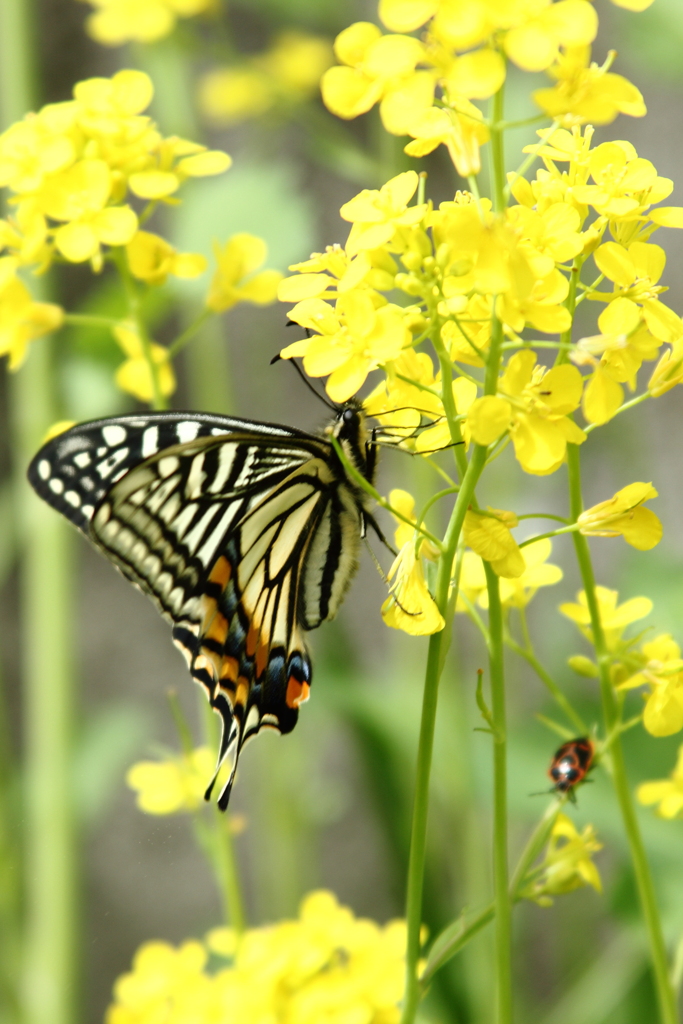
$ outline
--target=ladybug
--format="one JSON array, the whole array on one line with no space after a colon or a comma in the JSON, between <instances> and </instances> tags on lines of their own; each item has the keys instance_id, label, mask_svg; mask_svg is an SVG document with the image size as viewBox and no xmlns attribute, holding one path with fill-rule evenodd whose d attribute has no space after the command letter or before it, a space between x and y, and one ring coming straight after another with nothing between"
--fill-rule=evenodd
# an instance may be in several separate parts
<instances>
[{"instance_id":1,"label":"ladybug","mask_svg":"<svg viewBox=\"0 0 683 1024\"><path fill-rule=\"evenodd\" d=\"M595 749L592 741L587 737L581 737L566 742L556 751L547 774L554 783L553 790L562 793L567 793L570 799L575 800L574 789L578 784L584 781L587 774L593 766Z\"/></svg>"}]
</instances>

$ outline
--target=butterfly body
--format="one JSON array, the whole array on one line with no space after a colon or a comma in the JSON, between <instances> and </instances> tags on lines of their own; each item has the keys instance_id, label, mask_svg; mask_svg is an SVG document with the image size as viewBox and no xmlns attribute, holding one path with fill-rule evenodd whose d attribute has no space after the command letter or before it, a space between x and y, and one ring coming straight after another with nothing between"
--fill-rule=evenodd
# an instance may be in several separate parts
<instances>
[{"instance_id":1,"label":"butterfly body","mask_svg":"<svg viewBox=\"0 0 683 1024\"><path fill-rule=\"evenodd\" d=\"M231 758L231 775L219 798L219 806L226 807L240 751L247 739L267 726L285 734L296 725L299 705L308 698L312 672L304 634L335 616L357 567L359 544L372 520L366 494L347 473L329 438L277 425L198 413L154 413L124 416L78 425L49 441L33 459L27 475L37 493L78 527L138 588L149 595L173 628L173 638L224 724L218 764ZM326 432L336 437L349 462L369 482L375 475L375 447L367 442L362 408L354 402L341 407Z\"/></svg>"}]
</instances>

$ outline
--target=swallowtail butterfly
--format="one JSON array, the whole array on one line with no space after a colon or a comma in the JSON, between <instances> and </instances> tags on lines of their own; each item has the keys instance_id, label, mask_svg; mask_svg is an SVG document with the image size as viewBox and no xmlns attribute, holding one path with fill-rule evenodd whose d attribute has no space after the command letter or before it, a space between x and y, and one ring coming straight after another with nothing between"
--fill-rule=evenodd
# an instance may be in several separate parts
<instances>
[{"instance_id":1,"label":"swallowtail butterfly","mask_svg":"<svg viewBox=\"0 0 683 1024\"><path fill-rule=\"evenodd\" d=\"M222 810L227 806L241 749L245 741L266 727L287 734L296 724L299 706L308 698L312 672L304 634L335 616L356 569L359 544L369 524L381 535L368 508L368 496L349 476L328 437L334 435L352 466L370 482L375 476L376 448L366 435L364 412L358 403L351 401L338 408L326 434L316 435L283 426L209 414L172 412L132 414L77 425L44 444L29 466L28 479L40 497L70 520L136 586L150 596L172 627L173 639L186 658L192 677L204 687L212 707L221 716L223 728L216 771L227 758L231 773L217 800Z\"/></svg>"}]
</instances>

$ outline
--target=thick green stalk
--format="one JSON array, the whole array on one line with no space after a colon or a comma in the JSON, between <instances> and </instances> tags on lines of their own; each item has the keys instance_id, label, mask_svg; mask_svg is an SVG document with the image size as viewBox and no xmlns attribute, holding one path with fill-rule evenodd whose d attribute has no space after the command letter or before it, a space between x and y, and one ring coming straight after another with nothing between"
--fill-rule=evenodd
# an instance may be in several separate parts
<instances>
[{"instance_id":1,"label":"thick green stalk","mask_svg":"<svg viewBox=\"0 0 683 1024\"><path fill-rule=\"evenodd\" d=\"M610 676L610 658L601 621L593 570L588 543L583 535L575 532L573 539L591 620L591 627L598 666L602 706L606 734L612 738L610 749L612 765L612 778L629 846L633 868L648 934L654 978L662 1024L677 1024L678 1020L675 995L670 981L666 950L652 876L644 846L627 776L623 747L617 727L619 723L619 712ZM568 444L568 462L571 515L575 522L583 510L580 469L580 453L577 445Z\"/></svg>"},{"instance_id":2,"label":"thick green stalk","mask_svg":"<svg viewBox=\"0 0 683 1024\"><path fill-rule=\"evenodd\" d=\"M506 739L507 735L504 669L503 618L500 596L499 578L486 560L484 564L486 574L489 610L489 659L493 737L494 803L493 836L493 863L495 922L496 987L496 1024L512 1024L512 987L511 954L512 936L511 905L508 876Z\"/></svg>"},{"instance_id":3,"label":"thick green stalk","mask_svg":"<svg viewBox=\"0 0 683 1024\"><path fill-rule=\"evenodd\" d=\"M24 849L26 912L22 954L22 1017L24 1024L72 1024L76 957L75 843L71 798L71 741L73 712L71 639L72 609L70 586L70 537L67 526L32 494L25 480L25 468L56 414L49 340L36 340L24 366L12 379L11 408L14 459L17 469L16 510L24 554L20 578L22 623L20 644L24 693ZM0 7L0 96L3 129L37 106L36 59L30 30L39 20L29 0L2 0Z\"/></svg>"},{"instance_id":4,"label":"thick green stalk","mask_svg":"<svg viewBox=\"0 0 683 1024\"><path fill-rule=\"evenodd\" d=\"M447 632L451 627L448 621L444 629L430 637L424 689L416 774L408 874L406 911L408 931L406 975L406 989L401 1024L410 1024L414 1021L420 997L420 989L417 967L420 956L420 933L421 927L430 775L439 683L443 664L443 651L448 639ZM440 557L435 592L435 600L443 616L447 616L451 577L457 546L465 516L486 459L486 447L476 446L461 484L444 540L444 550Z\"/></svg>"}]
</instances>

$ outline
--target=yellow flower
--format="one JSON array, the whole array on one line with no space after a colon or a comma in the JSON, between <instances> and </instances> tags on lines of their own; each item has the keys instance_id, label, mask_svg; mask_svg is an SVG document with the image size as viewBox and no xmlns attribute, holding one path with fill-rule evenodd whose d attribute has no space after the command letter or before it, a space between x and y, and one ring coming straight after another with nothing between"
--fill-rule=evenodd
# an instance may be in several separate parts
<instances>
[{"instance_id":1,"label":"yellow flower","mask_svg":"<svg viewBox=\"0 0 683 1024\"><path fill-rule=\"evenodd\" d=\"M189 753L159 761L145 761L134 764L127 772L126 782L137 794L137 807L149 814L163 815L196 810L203 805L205 791L213 775L216 757L208 747L199 747Z\"/></svg>"},{"instance_id":2,"label":"yellow flower","mask_svg":"<svg viewBox=\"0 0 683 1024\"><path fill-rule=\"evenodd\" d=\"M194 278L203 273L207 265L205 257L199 254L187 253L179 253L161 237L144 231L138 231L127 245L126 250L129 268L133 276L152 285L162 285L170 274L185 279Z\"/></svg>"},{"instance_id":3,"label":"yellow flower","mask_svg":"<svg viewBox=\"0 0 683 1024\"><path fill-rule=\"evenodd\" d=\"M670 349L665 350L653 372L648 383L648 390L653 397L659 397L683 381L683 338L679 338Z\"/></svg>"},{"instance_id":4,"label":"yellow flower","mask_svg":"<svg viewBox=\"0 0 683 1024\"><path fill-rule=\"evenodd\" d=\"M406 925L396 920L381 927L369 919L357 919L348 908L341 906L331 892L315 891L302 901L298 918L247 930L239 939L231 929L217 927L201 942L186 942L177 948L162 942L145 943L137 952L131 971L118 979L114 988L114 1002L107 1011L106 1024L151 1024L152 1020L168 1024L186 1024L190 1021L215 1024L227 1020L248 1024L271 1022L374 1024L398 1024L404 986ZM220 960L218 969L206 967L209 953Z\"/></svg>"},{"instance_id":5,"label":"yellow flower","mask_svg":"<svg viewBox=\"0 0 683 1024\"><path fill-rule=\"evenodd\" d=\"M483 561L481 557L471 550L464 550L462 557L458 596L455 609L457 613L467 612L467 605L463 598L467 598L470 604L478 603L482 607L487 607L487 580Z\"/></svg>"},{"instance_id":6,"label":"yellow flower","mask_svg":"<svg viewBox=\"0 0 683 1024\"><path fill-rule=\"evenodd\" d=\"M443 408L440 397L431 391L435 383L434 370L430 356L424 352L418 352L412 347L401 352L400 356L384 365L386 376L363 402L367 415L375 417L383 427L400 437L412 438L424 415L438 419L443 416Z\"/></svg>"},{"instance_id":7,"label":"yellow flower","mask_svg":"<svg viewBox=\"0 0 683 1024\"><path fill-rule=\"evenodd\" d=\"M627 486L619 491L610 499L602 502L584 511L578 518L581 533L587 536L601 536L610 537L623 536L627 543L639 550L649 550L658 544L662 535L662 525L657 516L650 510L642 507L644 501L659 496L652 484L638 482Z\"/></svg>"},{"instance_id":8,"label":"yellow flower","mask_svg":"<svg viewBox=\"0 0 683 1024\"><path fill-rule=\"evenodd\" d=\"M648 732L657 737L671 735L683 729L683 664L680 647L669 634L663 634L641 645L643 668L617 685L619 690L628 690L644 685L650 686L650 691L646 698L643 723Z\"/></svg>"},{"instance_id":9,"label":"yellow flower","mask_svg":"<svg viewBox=\"0 0 683 1024\"><path fill-rule=\"evenodd\" d=\"M0 281L0 356L9 355L8 368L13 371L18 369L25 359L29 342L59 328L63 321L64 312L60 306L49 303L34 302L28 290L21 280L12 274Z\"/></svg>"},{"instance_id":10,"label":"yellow flower","mask_svg":"<svg viewBox=\"0 0 683 1024\"><path fill-rule=\"evenodd\" d=\"M513 513L489 508L487 515L470 511L466 513L463 529L464 540L478 555L489 562L493 570L500 576L511 578L521 577L525 569L525 561L517 544L509 529L517 525L517 520Z\"/></svg>"},{"instance_id":11,"label":"yellow flower","mask_svg":"<svg viewBox=\"0 0 683 1024\"><path fill-rule=\"evenodd\" d=\"M441 631L445 625L445 621L427 587L420 558L415 555L415 541L411 538L401 549L388 574L389 580L395 579L390 591L390 595L382 606L381 613L386 625L416 636L428 635Z\"/></svg>"},{"instance_id":12,"label":"yellow flower","mask_svg":"<svg viewBox=\"0 0 683 1024\"><path fill-rule=\"evenodd\" d=\"M331 112L344 119L352 119L368 111L379 101L382 121L387 132L398 135L406 134L406 125L423 109L431 106L434 94L435 74L430 71L416 71L417 65L425 59L424 47L417 39L403 35L383 35L378 27L368 22L359 22L352 25L337 36L334 46L336 56L340 64L327 70L321 80L322 99Z\"/></svg>"},{"instance_id":13,"label":"yellow flower","mask_svg":"<svg viewBox=\"0 0 683 1024\"><path fill-rule=\"evenodd\" d=\"M392 240L398 228L414 226L422 220L427 209L426 203L409 207L408 203L417 190L419 180L416 171L407 171L391 179L378 190L364 190L341 207L340 216L353 224L346 246L347 255L352 256L361 251L377 249Z\"/></svg>"},{"instance_id":14,"label":"yellow flower","mask_svg":"<svg viewBox=\"0 0 683 1024\"><path fill-rule=\"evenodd\" d=\"M591 43L597 34L598 22L597 15L592 5L585 0L560 0L555 3L527 4L527 17L520 26L511 28L504 38L504 48L509 58L521 68L528 71L540 71L549 67L558 57L560 47L575 47Z\"/></svg>"},{"instance_id":15,"label":"yellow flower","mask_svg":"<svg viewBox=\"0 0 683 1024\"><path fill-rule=\"evenodd\" d=\"M257 273L258 268L262 266L267 257L267 244L261 239L246 232L231 237L222 249L216 242L214 248L217 266L206 300L207 307L215 312L223 312L244 301L266 306L276 300L278 286L283 275L277 270L263 270Z\"/></svg>"},{"instance_id":16,"label":"yellow flower","mask_svg":"<svg viewBox=\"0 0 683 1024\"><path fill-rule=\"evenodd\" d=\"M524 607L531 601L539 587L553 585L563 579L563 572L559 566L546 563L552 552L552 543L548 537L526 545L520 549L525 568L521 575L514 579L506 578L500 581L500 597L504 605L514 607ZM488 596L483 594L482 600ZM481 605L486 606L487 601Z\"/></svg>"},{"instance_id":17,"label":"yellow flower","mask_svg":"<svg viewBox=\"0 0 683 1024\"><path fill-rule=\"evenodd\" d=\"M444 144L459 175L465 177L478 174L481 169L480 146L489 141L489 130L483 123L483 116L479 109L462 96L449 108L428 107L424 109L411 121L407 124L407 133L415 140L404 147L404 151L410 156L421 157L430 153L440 145Z\"/></svg>"},{"instance_id":18,"label":"yellow flower","mask_svg":"<svg viewBox=\"0 0 683 1024\"><path fill-rule=\"evenodd\" d=\"M415 511L415 498L407 491L400 489L394 489L389 493L388 500L393 509L400 513L413 523L417 522ZM400 549L409 542L416 543L416 531L402 519L395 516L398 524L394 537L396 547ZM422 556L435 560L439 557L439 552L430 541L425 538L421 541L419 551Z\"/></svg>"},{"instance_id":19,"label":"yellow flower","mask_svg":"<svg viewBox=\"0 0 683 1024\"><path fill-rule=\"evenodd\" d=\"M113 328L113 335L128 358L116 369L115 380L118 386L143 402L150 403L155 395L151 370L142 341L134 324L124 322ZM165 397L174 393L176 386L175 376L169 357L168 349L150 341L149 346L151 359L156 367L156 375L160 394Z\"/></svg>"},{"instance_id":20,"label":"yellow flower","mask_svg":"<svg viewBox=\"0 0 683 1024\"><path fill-rule=\"evenodd\" d=\"M384 305L376 310L369 293L356 289L345 293L337 299L335 310L327 303L315 298L302 300L289 313L290 319L307 329L319 332L315 336L300 340L286 347L281 353L282 358L303 357L305 372L314 377L330 375L325 388L334 402L343 402L352 396L364 383L369 372L389 360L396 359L410 342L410 334L406 326L403 311L393 304Z\"/></svg>"},{"instance_id":21,"label":"yellow flower","mask_svg":"<svg viewBox=\"0 0 683 1024\"><path fill-rule=\"evenodd\" d=\"M278 91L287 99L304 99L317 93L322 75L333 64L333 52L331 42L323 37L296 30L285 30L277 35L270 49L254 59L255 66L262 70L271 80Z\"/></svg>"},{"instance_id":22,"label":"yellow flower","mask_svg":"<svg viewBox=\"0 0 683 1024\"><path fill-rule=\"evenodd\" d=\"M252 66L214 68L200 78L198 93L198 101L200 109L207 118L217 124L227 126L238 124L253 118L258 118L271 109L275 101L275 94L272 84L263 72Z\"/></svg>"},{"instance_id":23,"label":"yellow flower","mask_svg":"<svg viewBox=\"0 0 683 1024\"><path fill-rule=\"evenodd\" d=\"M175 27L177 18L187 18L214 8L216 0L87 0L95 10L86 21L86 29L93 39L105 46L117 46L130 41L146 43L154 42L170 34Z\"/></svg>"},{"instance_id":24,"label":"yellow flower","mask_svg":"<svg viewBox=\"0 0 683 1024\"><path fill-rule=\"evenodd\" d=\"M569 892L585 885L590 885L598 892L602 891L601 879L597 868L593 862L592 855L602 849L602 844L597 841L593 826L587 825L580 834L571 820L565 814L558 814L544 858L540 868L540 876L524 889L523 896L544 905L552 904L552 896Z\"/></svg>"},{"instance_id":25,"label":"yellow flower","mask_svg":"<svg viewBox=\"0 0 683 1024\"><path fill-rule=\"evenodd\" d=\"M137 229L137 217L129 206L108 206L113 186L110 167L102 160L81 160L66 170L51 176L44 184L38 196L39 211L54 220L68 222L54 231L54 240L57 248L70 262L82 262L88 259L95 259L98 270L101 265L100 247L102 243L115 246L128 244Z\"/></svg>"},{"instance_id":26,"label":"yellow flower","mask_svg":"<svg viewBox=\"0 0 683 1024\"><path fill-rule=\"evenodd\" d=\"M580 403L582 387L582 378L576 367L565 365L548 370L536 364L536 354L526 349L512 356L500 381L499 389L502 398L509 400L511 412L510 432L515 450L515 455L525 471L537 475L544 475L554 472L563 462L568 442L579 444L587 437L568 416Z\"/></svg>"},{"instance_id":27,"label":"yellow flower","mask_svg":"<svg viewBox=\"0 0 683 1024\"><path fill-rule=\"evenodd\" d=\"M646 806L658 803L657 815L666 819L673 819L681 816L683 812L683 746L679 746L676 765L668 780L649 781L639 785L636 792L637 801Z\"/></svg>"},{"instance_id":28,"label":"yellow flower","mask_svg":"<svg viewBox=\"0 0 683 1024\"><path fill-rule=\"evenodd\" d=\"M600 618L608 650L615 651L619 645L624 629L630 624L649 615L652 609L652 601L645 597L636 597L618 606L618 592L601 586L596 586L596 595ZM577 595L578 603L565 603L560 606L560 612L576 623L584 636L593 644L592 632L590 628L590 615L585 590Z\"/></svg>"},{"instance_id":29,"label":"yellow flower","mask_svg":"<svg viewBox=\"0 0 683 1024\"><path fill-rule=\"evenodd\" d=\"M602 68L590 62L590 47L586 45L568 48L558 56L557 63L548 69L548 74L558 82L554 87L535 90L532 95L534 100L548 116L568 126L589 122L598 125L610 124L620 113L636 117L643 117L647 113L641 92L624 77L609 72L615 53L611 52Z\"/></svg>"}]
</instances>

